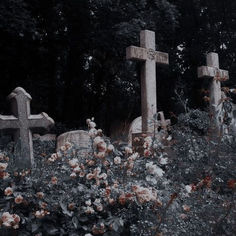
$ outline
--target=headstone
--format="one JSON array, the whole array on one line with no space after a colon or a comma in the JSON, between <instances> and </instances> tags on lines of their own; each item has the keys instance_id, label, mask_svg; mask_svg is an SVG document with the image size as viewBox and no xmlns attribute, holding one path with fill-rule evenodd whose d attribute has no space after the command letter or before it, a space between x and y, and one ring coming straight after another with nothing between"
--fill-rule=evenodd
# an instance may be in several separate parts
<instances>
[{"instance_id":1,"label":"headstone","mask_svg":"<svg viewBox=\"0 0 236 236\"><path fill-rule=\"evenodd\" d=\"M169 58L167 53L160 52L155 50L156 47L155 42L155 32L146 30L140 32L140 47L131 46L126 49L126 58L129 60L137 60L142 61L141 76L141 90L142 112L142 133L149 133L152 129L148 123L152 120L157 111L156 98L157 98L156 93L156 64L162 64L166 65L169 64Z\"/></svg>"},{"instance_id":2,"label":"headstone","mask_svg":"<svg viewBox=\"0 0 236 236\"><path fill-rule=\"evenodd\" d=\"M90 137L88 132L83 130L78 130L74 131L71 131L60 135L57 139L57 151L59 151L63 145L64 147L67 141L68 142L74 145L79 152L79 155L83 156L81 157L85 157L91 152L92 146L92 142L91 137Z\"/></svg>"},{"instance_id":3,"label":"headstone","mask_svg":"<svg viewBox=\"0 0 236 236\"><path fill-rule=\"evenodd\" d=\"M221 88L221 81L224 81L229 79L229 75L228 71L219 69L219 58L217 53L216 53L210 52L212 53L207 54L207 66L202 66L198 68L198 78L203 78L210 79L210 85L209 89L210 93L210 110L218 126L218 122L219 118L218 115L222 109L222 105L221 101L222 97Z\"/></svg>"},{"instance_id":4,"label":"headstone","mask_svg":"<svg viewBox=\"0 0 236 236\"><path fill-rule=\"evenodd\" d=\"M6 116L0 115L0 129L8 130L14 132L14 140L19 144L19 148L20 152L15 161L17 168L22 169L27 168L31 168L34 161L33 154L32 131L36 129L38 131L42 129L47 129L54 125L54 121L46 113L42 113L37 115L31 115L30 109L30 105L31 97L22 87L17 87L8 97L8 99L11 103L11 108L13 115Z\"/></svg>"},{"instance_id":5,"label":"headstone","mask_svg":"<svg viewBox=\"0 0 236 236\"><path fill-rule=\"evenodd\" d=\"M149 127L150 134L154 134L154 131L156 131L156 135L158 136L158 132L160 128L164 130L165 131L167 131L167 127L171 125L171 121L168 119L169 120L165 120L164 113L162 112L158 112L157 115L157 121L154 121L153 119L148 123ZM129 146L132 146L133 142L133 140L139 136L142 132L142 118L141 116L133 120L133 121L130 126L128 137L128 142Z\"/></svg>"},{"instance_id":6,"label":"headstone","mask_svg":"<svg viewBox=\"0 0 236 236\"><path fill-rule=\"evenodd\" d=\"M42 142L52 142L56 141L56 134L47 134L43 135L37 134L33 134L33 139L38 140Z\"/></svg>"}]
</instances>

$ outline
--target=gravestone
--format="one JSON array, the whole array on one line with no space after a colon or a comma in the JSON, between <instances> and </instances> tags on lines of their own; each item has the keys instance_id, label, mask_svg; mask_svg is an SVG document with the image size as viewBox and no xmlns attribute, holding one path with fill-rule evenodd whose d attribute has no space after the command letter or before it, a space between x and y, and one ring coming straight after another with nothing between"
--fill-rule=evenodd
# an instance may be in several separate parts
<instances>
[{"instance_id":1,"label":"gravestone","mask_svg":"<svg viewBox=\"0 0 236 236\"><path fill-rule=\"evenodd\" d=\"M169 119L165 120L164 113L162 112L158 112L157 115L157 119L156 121L152 119L149 123L148 122L150 134L154 134L154 132L156 132L156 136L157 138L161 138L158 133L160 128L161 129L167 132L168 126L172 125L171 124L171 122ZM142 133L142 118L141 116L132 121L129 130L128 138L128 142L129 146L132 146L133 143L135 138Z\"/></svg>"},{"instance_id":2,"label":"gravestone","mask_svg":"<svg viewBox=\"0 0 236 236\"><path fill-rule=\"evenodd\" d=\"M8 97L8 99L11 103L11 108L13 115L6 116L0 115L0 129L6 130L14 132L14 139L18 146L20 151L16 158L15 162L17 168L22 169L27 168L31 168L33 163L34 163L33 152L32 134L32 130L40 131L42 129L47 129L54 125L54 121L46 113L42 113L37 115L32 115L30 111L30 102L32 99L30 95L22 88L18 86Z\"/></svg>"},{"instance_id":3,"label":"gravestone","mask_svg":"<svg viewBox=\"0 0 236 236\"><path fill-rule=\"evenodd\" d=\"M91 152L92 148L92 140L87 131L81 130L74 130L76 131L72 131L61 134L57 139L57 151L59 151L63 145L64 147L67 141L68 142L74 145L77 150L79 151L79 155L82 157L85 157Z\"/></svg>"},{"instance_id":4,"label":"gravestone","mask_svg":"<svg viewBox=\"0 0 236 236\"><path fill-rule=\"evenodd\" d=\"M222 109L222 105L221 101L222 97L221 86L221 81L225 81L229 79L229 75L228 71L220 69L219 68L219 57L217 53L212 52L207 54L207 59L206 57L207 65L208 66L202 66L198 68L198 78L201 78L210 79L210 84L209 88L210 94L210 111L212 114L217 126L219 127L219 122L220 118L219 115Z\"/></svg>"},{"instance_id":5,"label":"gravestone","mask_svg":"<svg viewBox=\"0 0 236 236\"><path fill-rule=\"evenodd\" d=\"M160 52L155 50L156 47L155 42L155 32L146 30L140 32L140 46L142 47L131 46L126 49L126 58L129 60L135 60L142 61L141 76L141 97L142 105L141 103L142 111L142 133L150 133L152 129L149 124L149 121L152 120L157 111L156 98L157 98L156 93L156 64L161 64L165 65L169 64L169 57L167 53Z\"/></svg>"},{"instance_id":6,"label":"gravestone","mask_svg":"<svg viewBox=\"0 0 236 236\"><path fill-rule=\"evenodd\" d=\"M52 142L56 141L56 134L47 134L43 135L37 134L33 134L33 138L34 140L38 140L42 142Z\"/></svg>"}]
</instances>

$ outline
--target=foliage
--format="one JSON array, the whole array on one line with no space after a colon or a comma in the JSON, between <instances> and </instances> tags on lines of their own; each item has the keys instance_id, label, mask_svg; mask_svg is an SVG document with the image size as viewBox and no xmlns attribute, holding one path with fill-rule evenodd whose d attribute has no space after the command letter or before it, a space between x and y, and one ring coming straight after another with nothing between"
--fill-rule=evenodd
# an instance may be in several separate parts
<instances>
[{"instance_id":1,"label":"foliage","mask_svg":"<svg viewBox=\"0 0 236 236\"><path fill-rule=\"evenodd\" d=\"M91 137L92 149L84 150L70 143L66 143L57 153L49 154L54 147L54 143L38 141L34 143L36 163L31 172L27 171L18 172L14 171L14 153L10 151L13 147L11 142L6 150L2 151L0 167L1 179L0 186L1 202L0 221L2 233L6 232L21 235L83 235L91 233L93 235L150 235L161 233L172 235L210 235L211 233L228 235L233 233L233 226L236 212L234 206L235 177L233 173L235 161L232 154L235 150L230 149L221 156L215 151L218 144L208 143L206 139L190 129L176 128L172 140L169 136L165 141L165 146L150 137L145 138L144 149L149 151L140 156L136 153L132 153L132 149L123 145L115 148L96 126L93 120L88 119L89 133ZM13 217L20 216L20 222L15 222ZM221 146L226 146L222 141Z\"/></svg>"}]
</instances>

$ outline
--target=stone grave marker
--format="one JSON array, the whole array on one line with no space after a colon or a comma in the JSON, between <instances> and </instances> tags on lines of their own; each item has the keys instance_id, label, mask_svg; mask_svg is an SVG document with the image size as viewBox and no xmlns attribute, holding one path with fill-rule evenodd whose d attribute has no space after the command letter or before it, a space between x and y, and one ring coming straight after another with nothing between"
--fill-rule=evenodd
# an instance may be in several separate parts
<instances>
[{"instance_id":1,"label":"stone grave marker","mask_svg":"<svg viewBox=\"0 0 236 236\"><path fill-rule=\"evenodd\" d=\"M142 133L150 133L152 129L148 123L152 120L154 115L157 111L156 98L156 64L162 64L166 65L169 64L169 57L167 53L160 52L155 50L156 47L155 42L155 32L147 30L143 30L140 34L140 47L131 46L126 49L126 58L129 60L135 60L142 61L141 76L141 97L142 105L141 103L142 109Z\"/></svg>"},{"instance_id":2,"label":"stone grave marker","mask_svg":"<svg viewBox=\"0 0 236 236\"><path fill-rule=\"evenodd\" d=\"M166 120L164 116L164 114L162 111L157 113L157 119L156 121L152 119L148 124L149 126L149 130L151 134L154 134L155 130L156 132L156 136L157 138L161 138L158 133L159 129L161 129L165 131L167 131L168 127L169 126L171 125L171 121L168 119ZM133 146L131 145L136 143L135 142L134 140L142 133L142 118L141 116L132 121L129 130L128 138L128 142L129 146ZM145 135L144 136L145 138Z\"/></svg>"},{"instance_id":3,"label":"stone grave marker","mask_svg":"<svg viewBox=\"0 0 236 236\"><path fill-rule=\"evenodd\" d=\"M72 131L61 134L57 139L57 151L59 151L62 146L63 146L68 142L72 143L79 152L77 153L82 157L86 157L92 150L92 142L91 137L90 137L88 132L83 130L74 130L76 131Z\"/></svg>"},{"instance_id":4,"label":"stone grave marker","mask_svg":"<svg viewBox=\"0 0 236 236\"><path fill-rule=\"evenodd\" d=\"M17 87L8 97L8 99L11 103L11 108L13 115L3 116L5 115L0 115L0 129L12 131L14 132L14 139L17 144L19 144L19 148L20 152L16 158L15 162L18 169L31 168L34 161L33 154L32 129L33 130L37 129L37 131L42 129L47 129L53 125L54 125L54 121L46 113L42 113L37 115L32 115L30 109L30 102L32 99L30 95L21 87Z\"/></svg>"},{"instance_id":5,"label":"stone grave marker","mask_svg":"<svg viewBox=\"0 0 236 236\"><path fill-rule=\"evenodd\" d=\"M212 52L207 54L207 59L206 57L207 65L208 66L202 66L198 68L198 78L201 78L210 79L210 85L209 89L210 93L210 110L216 122L217 126L219 126L219 114L222 108L221 97L222 99L221 85L221 81L224 81L229 79L229 75L228 71L220 69L219 68L219 57L217 53Z\"/></svg>"}]
</instances>

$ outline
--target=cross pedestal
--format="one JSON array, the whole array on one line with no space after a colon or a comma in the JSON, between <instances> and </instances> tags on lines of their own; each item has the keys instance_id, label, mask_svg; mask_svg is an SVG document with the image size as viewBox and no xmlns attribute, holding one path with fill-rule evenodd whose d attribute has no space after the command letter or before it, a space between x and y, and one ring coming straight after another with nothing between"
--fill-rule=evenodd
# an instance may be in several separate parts
<instances>
[{"instance_id":1,"label":"cross pedestal","mask_svg":"<svg viewBox=\"0 0 236 236\"><path fill-rule=\"evenodd\" d=\"M0 128L5 130L14 131L14 138L15 142L19 143L20 152L16 158L15 162L18 169L22 169L31 168L34 161L33 156L33 149L32 134L31 130L36 129L40 129L42 128L47 129L55 123L46 113L42 113L37 115L31 115L30 109L30 105L31 97L23 88L18 87L8 96L8 100L10 100L11 104L11 108L13 115L6 116L0 115Z\"/></svg>"},{"instance_id":2,"label":"cross pedestal","mask_svg":"<svg viewBox=\"0 0 236 236\"><path fill-rule=\"evenodd\" d=\"M221 87L221 82L229 79L229 75L228 71L220 69L219 68L219 58L217 53L210 52L212 53L207 54L207 66L202 66L198 68L198 78L203 78L210 79L210 88L209 86L210 94L210 110L213 115L215 120L218 124L219 120L218 119L218 114L220 110L221 112L222 106L221 100L222 96Z\"/></svg>"},{"instance_id":3,"label":"cross pedestal","mask_svg":"<svg viewBox=\"0 0 236 236\"><path fill-rule=\"evenodd\" d=\"M156 96L156 64L165 64L165 65L169 64L169 58L167 53L160 52L155 50L155 32L146 30L140 32L140 47L131 46L126 49L126 58L130 60L137 60L143 62L141 70L141 90L142 112L142 133L146 133L150 132L150 126L147 124L153 119L154 113L155 115L157 111Z\"/></svg>"}]
</instances>

